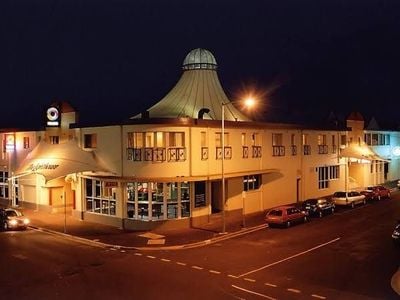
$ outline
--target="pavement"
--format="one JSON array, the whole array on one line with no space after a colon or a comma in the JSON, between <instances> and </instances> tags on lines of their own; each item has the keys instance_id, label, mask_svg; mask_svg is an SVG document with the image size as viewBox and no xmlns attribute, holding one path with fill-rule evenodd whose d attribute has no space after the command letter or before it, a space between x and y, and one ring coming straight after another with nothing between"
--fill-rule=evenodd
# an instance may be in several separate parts
<instances>
[{"instance_id":1,"label":"pavement","mask_svg":"<svg viewBox=\"0 0 400 300\"><path fill-rule=\"evenodd\" d=\"M260 230L265 229L267 226L264 220L264 213L262 212L249 215L245 217L245 226L243 226L243 220L242 216L233 217L227 218L225 226L226 232L221 234L223 224L219 217L204 225L197 227L174 229L157 229L149 231L133 231L102 224L77 219L62 213L51 213L20 207L19 208L30 221L30 227L34 229L57 235L83 243L101 247L108 247L129 250L176 250L196 247L200 247Z\"/></svg>"},{"instance_id":2,"label":"pavement","mask_svg":"<svg viewBox=\"0 0 400 300\"><path fill-rule=\"evenodd\" d=\"M267 226L264 220L264 212L255 213L245 217L245 226L243 226L243 220L242 216L227 218L225 226L227 232L221 233L222 227L222 222L220 218L214 220L204 225L200 228L188 228L164 230L138 231L127 230L107 225L80 220L60 213L51 213L18 207L31 221L30 226L33 229L56 235L82 243L103 248L111 248L125 250L176 250L200 247L208 245L247 234L259 230L265 230ZM400 295L400 268L391 279L391 285L394 291Z\"/></svg>"}]
</instances>

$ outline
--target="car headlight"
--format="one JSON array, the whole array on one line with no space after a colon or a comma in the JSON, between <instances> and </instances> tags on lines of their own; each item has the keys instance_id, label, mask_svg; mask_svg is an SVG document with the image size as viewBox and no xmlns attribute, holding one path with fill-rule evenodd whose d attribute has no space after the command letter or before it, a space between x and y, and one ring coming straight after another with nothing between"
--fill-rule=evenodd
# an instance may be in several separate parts
<instances>
[{"instance_id":1,"label":"car headlight","mask_svg":"<svg viewBox=\"0 0 400 300\"><path fill-rule=\"evenodd\" d=\"M26 218L26 219L23 220L24 224L27 225L30 223L30 220Z\"/></svg>"},{"instance_id":2,"label":"car headlight","mask_svg":"<svg viewBox=\"0 0 400 300\"><path fill-rule=\"evenodd\" d=\"M18 224L17 220L13 219L12 218L9 222L10 225L13 226L17 225Z\"/></svg>"}]
</instances>

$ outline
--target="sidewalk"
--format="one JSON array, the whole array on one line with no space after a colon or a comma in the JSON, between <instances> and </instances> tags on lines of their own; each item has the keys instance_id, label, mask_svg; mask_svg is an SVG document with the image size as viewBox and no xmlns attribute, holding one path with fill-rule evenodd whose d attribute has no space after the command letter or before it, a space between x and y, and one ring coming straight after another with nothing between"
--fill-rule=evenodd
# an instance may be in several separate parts
<instances>
[{"instance_id":1,"label":"sidewalk","mask_svg":"<svg viewBox=\"0 0 400 300\"><path fill-rule=\"evenodd\" d=\"M222 225L222 220L217 220L206 224L200 228L193 228L162 230L142 231L133 231L120 229L115 227L76 219L70 216L59 213L52 213L37 211L30 209L18 208L31 220L30 227L48 232L48 233L61 235L67 238L101 247L110 247L129 250L171 250L198 247L266 228L264 220L264 213L258 213L246 216L246 228L242 226L242 217L226 219L226 233L221 235Z\"/></svg>"}]
</instances>

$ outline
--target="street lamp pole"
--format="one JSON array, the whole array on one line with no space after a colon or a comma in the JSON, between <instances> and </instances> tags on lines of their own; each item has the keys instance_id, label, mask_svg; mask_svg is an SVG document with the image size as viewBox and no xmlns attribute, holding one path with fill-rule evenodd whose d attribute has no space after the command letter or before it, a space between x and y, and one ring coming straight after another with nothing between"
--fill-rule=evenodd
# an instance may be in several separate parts
<instances>
[{"instance_id":1,"label":"street lamp pole","mask_svg":"<svg viewBox=\"0 0 400 300\"><path fill-rule=\"evenodd\" d=\"M226 201L225 196L226 198L225 191L225 173L224 169L225 157L225 105L230 104L233 102L228 102L226 103L222 102L221 105L221 113L222 111L221 120L221 136L222 142L221 140L222 152L221 169L222 189L222 193L221 197L222 201L222 234L226 234ZM255 103L255 101L252 97L248 97L244 102L244 104L247 108L251 108ZM243 220L243 224L245 224L244 222ZM244 206L243 209L244 211Z\"/></svg>"},{"instance_id":2,"label":"street lamp pole","mask_svg":"<svg viewBox=\"0 0 400 300\"><path fill-rule=\"evenodd\" d=\"M221 129L222 149L222 164L221 168L222 188L222 233L226 233L226 221L225 216L226 218L225 205L225 177L224 170L225 150L225 143L224 138L225 130L224 117L225 105L226 104L222 103L222 107L221 111L222 111L221 121L221 125L222 131Z\"/></svg>"}]
</instances>

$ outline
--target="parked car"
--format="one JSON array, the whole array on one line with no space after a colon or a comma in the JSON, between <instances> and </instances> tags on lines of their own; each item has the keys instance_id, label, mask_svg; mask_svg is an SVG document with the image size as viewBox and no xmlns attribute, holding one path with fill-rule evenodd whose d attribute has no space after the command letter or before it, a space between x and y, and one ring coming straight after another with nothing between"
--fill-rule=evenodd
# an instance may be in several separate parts
<instances>
[{"instance_id":1,"label":"parked car","mask_svg":"<svg viewBox=\"0 0 400 300\"><path fill-rule=\"evenodd\" d=\"M366 200L366 201L377 200L377 195L375 191L369 189L365 189L365 190L360 191L360 194L364 195Z\"/></svg>"},{"instance_id":2,"label":"parked car","mask_svg":"<svg viewBox=\"0 0 400 300\"><path fill-rule=\"evenodd\" d=\"M375 195L375 199L380 200L383 198L391 198L391 193L390 189L387 188L381 185L376 185L378 186L371 186L367 187L367 190L373 191Z\"/></svg>"},{"instance_id":3,"label":"parked car","mask_svg":"<svg viewBox=\"0 0 400 300\"><path fill-rule=\"evenodd\" d=\"M366 204L366 198L364 194L363 196L360 192L354 191L347 192L339 191L340 192L335 192L332 198L333 202L334 201L335 205L343 206L351 206L353 209L356 204L360 204L361 203Z\"/></svg>"},{"instance_id":4,"label":"parked car","mask_svg":"<svg viewBox=\"0 0 400 300\"><path fill-rule=\"evenodd\" d=\"M360 193L366 196L366 200L380 200L383 198L390 198L391 196L390 191L391 190L383 186L379 185L380 186L369 186L364 190L360 191Z\"/></svg>"},{"instance_id":5,"label":"parked car","mask_svg":"<svg viewBox=\"0 0 400 300\"><path fill-rule=\"evenodd\" d=\"M25 217L21 211L11 208L7 208L5 209L0 209L0 221L1 227L3 230L20 229L26 229L29 223L30 223L29 219Z\"/></svg>"},{"instance_id":6,"label":"parked car","mask_svg":"<svg viewBox=\"0 0 400 300\"><path fill-rule=\"evenodd\" d=\"M309 216L317 216L321 217L326 214L333 214L335 209L335 205L334 202L329 200L325 198L311 198L313 199L308 199L302 202L301 205L301 210L305 212Z\"/></svg>"},{"instance_id":7,"label":"parked car","mask_svg":"<svg viewBox=\"0 0 400 300\"><path fill-rule=\"evenodd\" d=\"M398 220L396 225L395 226L395 227L392 234L392 240L395 244L399 244L400 242L400 221Z\"/></svg>"},{"instance_id":8,"label":"parked car","mask_svg":"<svg viewBox=\"0 0 400 300\"><path fill-rule=\"evenodd\" d=\"M288 205L284 206L280 206L272 209L268 211L266 215L265 220L269 226L276 225L283 225L289 227L295 223L306 222L308 219L306 213L302 211L293 205Z\"/></svg>"}]
</instances>

